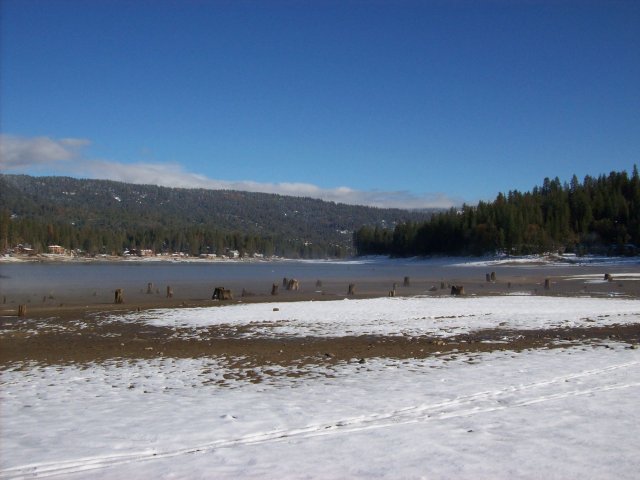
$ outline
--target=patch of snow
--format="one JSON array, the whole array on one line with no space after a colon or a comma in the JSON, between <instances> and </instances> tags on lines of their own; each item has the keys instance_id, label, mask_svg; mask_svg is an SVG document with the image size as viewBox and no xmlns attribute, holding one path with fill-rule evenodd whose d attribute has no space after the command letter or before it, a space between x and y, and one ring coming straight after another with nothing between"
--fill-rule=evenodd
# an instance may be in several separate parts
<instances>
[{"instance_id":1,"label":"patch of snow","mask_svg":"<svg viewBox=\"0 0 640 480\"><path fill-rule=\"evenodd\" d=\"M0 478L112 479L117 478L314 478L329 479L354 478L506 479L517 478L636 478L640 467L640 412L636 403L640 395L640 350L631 350L621 343L561 349L478 354L416 360L375 359L368 362L309 367L308 376L267 375L264 369L256 369L263 382L223 379L232 370L220 359L161 359L61 367L18 365L1 372L2 432Z\"/></svg>"},{"instance_id":2,"label":"patch of snow","mask_svg":"<svg viewBox=\"0 0 640 480\"><path fill-rule=\"evenodd\" d=\"M245 326L246 336L311 336L332 337L350 335L429 335L445 337L491 328L518 329L538 329L562 327L594 326L640 322L640 300L580 297L522 296L509 296L481 297L393 297L313 302L262 303L200 308L151 310L111 316L110 321L144 322L153 325L196 330L216 325Z\"/></svg>"}]
</instances>

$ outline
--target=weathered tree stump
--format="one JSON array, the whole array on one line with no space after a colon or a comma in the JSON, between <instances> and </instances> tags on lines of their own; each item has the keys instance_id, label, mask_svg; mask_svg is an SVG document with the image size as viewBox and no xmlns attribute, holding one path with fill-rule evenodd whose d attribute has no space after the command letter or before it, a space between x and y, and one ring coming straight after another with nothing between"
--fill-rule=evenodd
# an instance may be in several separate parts
<instances>
[{"instance_id":1,"label":"weathered tree stump","mask_svg":"<svg viewBox=\"0 0 640 480\"><path fill-rule=\"evenodd\" d=\"M233 296L232 291L223 287L216 287L212 296L213 301L214 300L233 300Z\"/></svg>"},{"instance_id":2,"label":"weathered tree stump","mask_svg":"<svg viewBox=\"0 0 640 480\"><path fill-rule=\"evenodd\" d=\"M548 278L546 278L544 284L544 286L545 290L549 290L551 286L550 279Z\"/></svg>"},{"instance_id":3,"label":"weathered tree stump","mask_svg":"<svg viewBox=\"0 0 640 480\"><path fill-rule=\"evenodd\" d=\"M460 285L452 285L451 288L451 295L457 296L464 295L465 295L465 293L464 286Z\"/></svg>"},{"instance_id":4,"label":"weathered tree stump","mask_svg":"<svg viewBox=\"0 0 640 480\"><path fill-rule=\"evenodd\" d=\"M123 289L116 289L115 292L115 296L114 303L116 304L120 304L124 303L123 294Z\"/></svg>"},{"instance_id":5,"label":"weathered tree stump","mask_svg":"<svg viewBox=\"0 0 640 480\"><path fill-rule=\"evenodd\" d=\"M166 297L168 298L172 298L173 296L173 291L171 286L167 286L166 289Z\"/></svg>"},{"instance_id":6,"label":"weathered tree stump","mask_svg":"<svg viewBox=\"0 0 640 480\"><path fill-rule=\"evenodd\" d=\"M274 296L278 295L278 291L279 285L275 283L272 284L271 295Z\"/></svg>"},{"instance_id":7,"label":"weathered tree stump","mask_svg":"<svg viewBox=\"0 0 640 480\"><path fill-rule=\"evenodd\" d=\"M403 286L405 287L409 287L410 285L410 277L406 276L404 277Z\"/></svg>"},{"instance_id":8,"label":"weathered tree stump","mask_svg":"<svg viewBox=\"0 0 640 480\"><path fill-rule=\"evenodd\" d=\"M18 307L18 316L21 317L25 317L27 313L27 305L23 304L20 304Z\"/></svg>"},{"instance_id":9,"label":"weathered tree stump","mask_svg":"<svg viewBox=\"0 0 640 480\"><path fill-rule=\"evenodd\" d=\"M349 284L348 289L348 295L355 295L355 293L356 285L352 283L353 284Z\"/></svg>"},{"instance_id":10,"label":"weathered tree stump","mask_svg":"<svg viewBox=\"0 0 640 480\"><path fill-rule=\"evenodd\" d=\"M152 294L153 292L153 283L148 283L147 290L146 294Z\"/></svg>"},{"instance_id":11,"label":"weathered tree stump","mask_svg":"<svg viewBox=\"0 0 640 480\"><path fill-rule=\"evenodd\" d=\"M299 289L299 282L295 279L289 279L286 286L286 289L292 291L298 291Z\"/></svg>"}]
</instances>

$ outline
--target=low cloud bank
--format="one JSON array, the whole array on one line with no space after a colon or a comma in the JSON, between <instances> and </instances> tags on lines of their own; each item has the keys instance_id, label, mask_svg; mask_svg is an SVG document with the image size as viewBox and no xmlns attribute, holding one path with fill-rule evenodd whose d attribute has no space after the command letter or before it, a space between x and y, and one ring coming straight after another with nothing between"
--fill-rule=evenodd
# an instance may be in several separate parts
<instances>
[{"instance_id":1,"label":"low cloud bank","mask_svg":"<svg viewBox=\"0 0 640 480\"><path fill-rule=\"evenodd\" d=\"M72 138L54 139L47 137L36 137L28 138L9 135L0 135L0 171L7 173L17 173L40 174L54 172L55 175L66 175L77 177L112 180L138 184L149 184L172 187L236 190L315 198L340 203L388 208L418 209L423 208L446 208L462 203L460 199L453 199L441 193L417 195L407 191L358 190L347 187L323 188L313 184L293 182L265 183L247 180L235 181L216 179L186 171L180 163L149 163L145 162L127 163L86 158L81 149L91 144L89 140Z\"/></svg>"}]
</instances>

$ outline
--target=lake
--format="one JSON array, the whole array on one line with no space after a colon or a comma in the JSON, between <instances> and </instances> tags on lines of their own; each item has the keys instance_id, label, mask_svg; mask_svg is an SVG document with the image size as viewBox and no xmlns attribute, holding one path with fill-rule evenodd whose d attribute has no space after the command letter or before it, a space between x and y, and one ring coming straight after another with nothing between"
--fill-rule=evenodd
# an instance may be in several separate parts
<instances>
[{"instance_id":1,"label":"lake","mask_svg":"<svg viewBox=\"0 0 640 480\"><path fill-rule=\"evenodd\" d=\"M493 264L477 260L449 258L424 260L375 258L371 259L339 261L301 261L285 260L254 262L201 261L181 262L134 261L100 262L0 263L0 294L11 302L23 302L33 298L44 301L44 297L61 301L93 297L92 303L99 301L111 302L114 289L123 288L128 295L146 293L148 284L153 283L154 293L164 294L167 285L171 285L177 298L192 299L210 298L213 288L220 286L233 289L237 293L244 289L257 295L269 295L273 283L281 285L283 277L299 279L301 292L312 293L321 290L336 295L346 294L348 283L355 283L361 293L385 293L396 283L401 287L405 277L410 277L410 287L401 293L418 294L441 282L477 282L481 288L487 272L495 271L498 279L516 283L539 283L546 277L567 275L636 272L640 271L640 262L636 259L590 261L580 265L561 263L543 263Z\"/></svg>"}]
</instances>

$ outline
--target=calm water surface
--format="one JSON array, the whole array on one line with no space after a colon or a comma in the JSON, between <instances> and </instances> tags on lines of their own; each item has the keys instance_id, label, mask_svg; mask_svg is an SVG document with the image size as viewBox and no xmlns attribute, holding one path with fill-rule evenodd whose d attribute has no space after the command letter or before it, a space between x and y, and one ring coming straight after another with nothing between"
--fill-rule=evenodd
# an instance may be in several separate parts
<instances>
[{"instance_id":1,"label":"calm water surface","mask_svg":"<svg viewBox=\"0 0 640 480\"><path fill-rule=\"evenodd\" d=\"M497 275L524 276L534 275L544 276L599 273L606 271L639 271L640 263L634 262L611 266L595 265L591 266L551 265L504 266L466 265L463 260L448 259L427 261L380 259L376 260L332 262L279 261L267 262L132 262L102 263L0 263L0 294L7 295L28 292L48 292L52 291L74 293L105 290L111 291L115 288L142 289L150 282L164 289L164 285L202 287L208 290L217 285L222 285L237 288L267 288L274 282L281 282L283 277L299 279L301 283L319 280L339 282L401 282L406 275L413 281L463 280L472 278L482 280L486 272L495 271Z\"/></svg>"}]
</instances>

